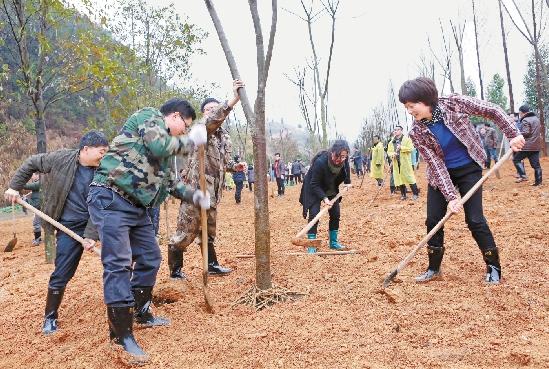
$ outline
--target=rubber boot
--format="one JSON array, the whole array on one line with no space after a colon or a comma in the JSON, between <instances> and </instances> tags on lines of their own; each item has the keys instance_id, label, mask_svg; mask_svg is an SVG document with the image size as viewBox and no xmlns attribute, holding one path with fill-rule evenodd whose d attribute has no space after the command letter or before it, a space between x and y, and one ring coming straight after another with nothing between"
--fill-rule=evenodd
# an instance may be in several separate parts
<instances>
[{"instance_id":1,"label":"rubber boot","mask_svg":"<svg viewBox=\"0 0 549 369\"><path fill-rule=\"evenodd\" d=\"M134 297L135 303L135 310L134 314L136 323L137 323L144 327L165 326L169 325L170 323L169 319L161 317L155 317L153 316L151 307L152 303L152 287L139 287L131 289Z\"/></svg>"},{"instance_id":2,"label":"rubber boot","mask_svg":"<svg viewBox=\"0 0 549 369\"><path fill-rule=\"evenodd\" d=\"M540 186L542 183L542 171L541 167L536 169L535 170L535 181L533 185L534 186Z\"/></svg>"},{"instance_id":3,"label":"rubber boot","mask_svg":"<svg viewBox=\"0 0 549 369\"><path fill-rule=\"evenodd\" d=\"M168 249L168 263L170 275L170 278L176 280L186 280L186 275L182 272L183 262L183 250L173 246L169 244Z\"/></svg>"},{"instance_id":4,"label":"rubber boot","mask_svg":"<svg viewBox=\"0 0 549 369\"><path fill-rule=\"evenodd\" d=\"M445 247L437 247L428 245L427 248L428 252L429 264L428 269L422 274L416 278L416 282L421 283L428 282L440 276L441 274L440 266L443 258Z\"/></svg>"},{"instance_id":5,"label":"rubber boot","mask_svg":"<svg viewBox=\"0 0 549 369\"><path fill-rule=\"evenodd\" d=\"M43 335L48 335L56 333L58 329L57 326L58 310L62 300L65 288L58 289L48 288L47 299L46 301L45 314L42 331Z\"/></svg>"},{"instance_id":6,"label":"rubber boot","mask_svg":"<svg viewBox=\"0 0 549 369\"><path fill-rule=\"evenodd\" d=\"M124 351L130 356L130 365L137 365L146 363L149 359L148 355L145 353L136 341L133 332L133 322L134 312L132 307L128 306L119 307L107 306L107 313L110 331L110 336L111 342L121 346Z\"/></svg>"},{"instance_id":7,"label":"rubber boot","mask_svg":"<svg viewBox=\"0 0 549 369\"><path fill-rule=\"evenodd\" d=\"M34 246L38 246L41 242L41 233L40 231L38 232L34 232L34 240L32 241L32 245Z\"/></svg>"},{"instance_id":8,"label":"rubber boot","mask_svg":"<svg viewBox=\"0 0 549 369\"><path fill-rule=\"evenodd\" d=\"M486 273L485 282L492 284L499 284L501 277L501 266L500 264L498 248L487 249L483 251L483 258L486 264Z\"/></svg>"},{"instance_id":9,"label":"rubber boot","mask_svg":"<svg viewBox=\"0 0 549 369\"><path fill-rule=\"evenodd\" d=\"M412 184L411 183L410 187L412 191L413 195L412 198L413 200L417 200L419 197L419 188L418 188L416 183Z\"/></svg>"},{"instance_id":10,"label":"rubber boot","mask_svg":"<svg viewBox=\"0 0 549 369\"><path fill-rule=\"evenodd\" d=\"M400 199L402 200L406 200L407 198L407 189L405 185L401 185L399 186L401 194L401 195Z\"/></svg>"},{"instance_id":11,"label":"rubber boot","mask_svg":"<svg viewBox=\"0 0 549 369\"><path fill-rule=\"evenodd\" d=\"M231 268L227 268L219 265L216 254L214 244L214 238L208 235L208 273L211 275L226 275L232 272Z\"/></svg>"},{"instance_id":12,"label":"rubber boot","mask_svg":"<svg viewBox=\"0 0 549 369\"><path fill-rule=\"evenodd\" d=\"M335 250L342 250L346 247L338 243L338 230L330 230L329 233L329 248Z\"/></svg>"},{"instance_id":13,"label":"rubber boot","mask_svg":"<svg viewBox=\"0 0 549 369\"><path fill-rule=\"evenodd\" d=\"M316 240L317 238L317 237L316 233L308 233L307 235L307 239L310 240ZM313 246L308 246L307 248L307 252L310 253L316 253L317 251L317 247Z\"/></svg>"}]
</instances>

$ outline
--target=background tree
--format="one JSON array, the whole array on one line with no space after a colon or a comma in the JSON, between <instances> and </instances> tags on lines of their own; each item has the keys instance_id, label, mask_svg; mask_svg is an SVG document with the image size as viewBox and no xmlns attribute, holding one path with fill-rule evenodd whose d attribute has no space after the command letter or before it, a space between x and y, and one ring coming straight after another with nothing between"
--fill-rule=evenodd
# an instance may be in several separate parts
<instances>
[{"instance_id":1,"label":"background tree","mask_svg":"<svg viewBox=\"0 0 549 369\"><path fill-rule=\"evenodd\" d=\"M471 78L472 77L468 77L466 81L466 89L465 94L469 96L476 97L477 95L476 87L475 84Z\"/></svg>"},{"instance_id":2,"label":"background tree","mask_svg":"<svg viewBox=\"0 0 549 369\"><path fill-rule=\"evenodd\" d=\"M496 73L493 77L492 81L489 84L487 88L487 100L495 104L499 105L502 109L507 110L507 97L505 96L504 89L505 82L501 76Z\"/></svg>"},{"instance_id":3,"label":"background tree","mask_svg":"<svg viewBox=\"0 0 549 369\"><path fill-rule=\"evenodd\" d=\"M529 9L532 23L528 23L524 17L525 11L521 10L517 4L516 0L511 0L520 20L519 24L509 11L505 3L500 1L516 28L533 47L535 56L536 78L537 109L544 138L546 135L545 120L544 95L543 91L549 82L547 72L540 53L540 49L542 37L546 24L544 17L544 5L542 0L531 0ZM545 144L542 151L547 155L547 149Z\"/></svg>"},{"instance_id":4,"label":"background tree","mask_svg":"<svg viewBox=\"0 0 549 369\"><path fill-rule=\"evenodd\" d=\"M463 44L464 36L466 25L466 20L462 23L455 24L450 19L450 23L454 39L458 53L458 57L460 68L460 74L461 90L462 94L466 94L466 81L465 76L464 55Z\"/></svg>"},{"instance_id":5,"label":"background tree","mask_svg":"<svg viewBox=\"0 0 549 369\"><path fill-rule=\"evenodd\" d=\"M514 96L513 92L509 61L508 54L506 35L503 16L502 7L502 1L498 0L499 13L500 17L500 23L502 38L502 42L504 54L506 70L506 74L508 86L509 94L510 112L514 113L515 111Z\"/></svg>"},{"instance_id":6,"label":"background tree","mask_svg":"<svg viewBox=\"0 0 549 369\"><path fill-rule=\"evenodd\" d=\"M450 88L450 92L453 93L455 92L452 75L452 64L453 50L451 41L446 35L442 21L439 18L439 23L441 32L442 42L442 51L436 51L434 50L429 37L427 39L430 51L434 59L442 70L442 75L443 79L442 86L440 92L443 93L444 91L446 79L449 81Z\"/></svg>"},{"instance_id":7,"label":"background tree","mask_svg":"<svg viewBox=\"0 0 549 369\"><path fill-rule=\"evenodd\" d=\"M472 1L473 19L475 39L477 62L479 80L480 90L480 97L483 101L484 99L484 91L482 73L480 57L479 43L478 26L476 10L475 4L475 0L470 0Z\"/></svg>"},{"instance_id":8,"label":"background tree","mask_svg":"<svg viewBox=\"0 0 549 369\"><path fill-rule=\"evenodd\" d=\"M533 53L528 61L527 71L523 79L526 102L530 107L538 106L538 97L536 87L536 59ZM549 47L546 45L542 45L540 48L540 54L542 62L545 66L546 70L549 70ZM543 93L544 101L549 101L549 88L544 88ZM549 116L549 106L545 104L545 114L546 120ZM547 141L549 141L549 133L546 129L545 136Z\"/></svg>"}]
</instances>

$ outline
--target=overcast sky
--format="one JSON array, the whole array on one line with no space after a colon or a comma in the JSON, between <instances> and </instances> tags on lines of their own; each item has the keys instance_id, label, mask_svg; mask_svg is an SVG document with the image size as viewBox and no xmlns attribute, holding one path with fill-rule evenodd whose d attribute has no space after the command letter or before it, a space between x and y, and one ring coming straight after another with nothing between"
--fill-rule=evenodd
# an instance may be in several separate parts
<instances>
[{"instance_id":1,"label":"overcast sky","mask_svg":"<svg viewBox=\"0 0 549 369\"><path fill-rule=\"evenodd\" d=\"M418 77L418 66L421 53L431 58L427 42L428 35L436 51L442 48L439 17L447 24L449 19L459 22L467 19L465 48L466 77L471 76L477 84L477 92L480 96L474 40L471 0L400 0L370 1L341 0L336 26L336 37L330 82L329 114L332 121L336 119L338 131L351 141L355 140L363 120L376 105L386 102L390 79L397 91L403 81ZM303 124L297 100L297 89L286 79L285 74L292 74L294 67L303 66L310 55L306 23L283 9L302 14L300 0L279 0L279 10L275 45L267 88L266 114L269 119L283 120L292 124ZM241 74L247 85L250 98L255 98L257 78L255 36L247 0L213 0L220 17ZM175 1L177 11L210 34L202 45L207 54L193 58L192 72L197 82L207 84L215 81L221 88L214 94L220 98L230 97L231 76L216 33L203 0ZM480 29L480 51L485 89L496 72L505 78L505 69L497 0L476 0ZM512 78L516 104L520 104L524 97L523 78L531 48L506 17L506 21ZM323 16L314 23L314 32L318 50L323 62L327 60L330 28L329 17ZM267 41L270 25L270 0L260 0L264 35ZM453 73L456 92L460 92L459 67L456 54ZM171 1L150 0L151 4L167 4ZM329 136L334 137L335 131L332 125ZM436 82L441 89L441 78ZM322 5L316 0L315 6ZM449 92L447 83L445 93Z\"/></svg>"}]
</instances>

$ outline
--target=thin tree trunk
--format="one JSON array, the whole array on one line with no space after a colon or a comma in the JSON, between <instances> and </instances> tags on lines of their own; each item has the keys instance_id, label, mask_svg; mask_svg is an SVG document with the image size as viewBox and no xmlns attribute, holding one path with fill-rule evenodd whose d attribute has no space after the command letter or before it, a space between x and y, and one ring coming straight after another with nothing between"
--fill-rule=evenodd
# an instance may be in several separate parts
<instances>
[{"instance_id":1,"label":"thin tree trunk","mask_svg":"<svg viewBox=\"0 0 549 369\"><path fill-rule=\"evenodd\" d=\"M472 0L473 14L474 29L475 35L475 39L476 49L477 59L478 71L480 87L480 96L483 101L484 99L484 91L482 75L480 57L480 55L478 37L478 33L477 22L475 4L475 0Z\"/></svg>"},{"instance_id":2,"label":"thin tree trunk","mask_svg":"<svg viewBox=\"0 0 549 369\"><path fill-rule=\"evenodd\" d=\"M541 127L541 131L543 139L543 152L546 157L547 155L547 146L545 143L546 132L545 127L545 118L544 97L544 93L542 77L542 72L540 64L544 63L543 62L539 50L537 43L534 44L535 55L536 77L536 88L538 107L539 118Z\"/></svg>"},{"instance_id":3,"label":"thin tree trunk","mask_svg":"<svg viewBox=\"0 0 549 369\"><path fill-rule=\"evenodd\" d=\"M507 46L505 30L504 25L503 14L501 4L501 0L499 0L498 3L499 6L500 20L502 36L502 40L505 60L506 72L509 92L510 112L515 113L514 104L514 98L511 78L510 67L509 63Z\"/></svg>"},{"instance_id":4,"label":"thin tree trunk","mask_svg":"<svg viewBox=\"0 0 549 369\"><path fill-rule=\"evenodd\" d=\"M255 169L258 174L254 194L256 274L256 286L262 290L270 289L272 285L270 262L270 233L268 199L268 186L267 177L262 174L267 172L265 125L265 90L271 60L277 21L277 0L272 0L272 15L270 35L266 55L264 53L263 39L257 7L257 2L253 0L248 0L256 34L256 41L258 72L258 89L253 112L245 88L238 89L247 123L252 127L252 135ZM228 63L233 79L239 79L240 75L233 55L216 11L211 0L204 0L210 14Z\"/></svg>"}]
</instances>

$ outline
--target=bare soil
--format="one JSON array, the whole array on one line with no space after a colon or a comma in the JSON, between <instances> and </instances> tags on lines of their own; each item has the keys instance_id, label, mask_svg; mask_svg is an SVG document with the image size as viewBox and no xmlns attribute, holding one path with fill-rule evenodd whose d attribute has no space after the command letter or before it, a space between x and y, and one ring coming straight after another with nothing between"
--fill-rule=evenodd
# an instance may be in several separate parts
<instances>
[{"instance_id":1,"label":"bare soil","mask_svg":"<svg viewBox=\"0 0 549 369\"><path fill-rule=\"evenodd\" d=\"M376 192L374 182L368 178L361 189L355 188L342 201L341 242L362 252L356 255L326 256L288 256L284 253L303 251L289 242L305 223L298 202L299 186L288 187L286 197L270 199L272 266L273 280L276 285L308 294L296 301L277 304L258 312L248 307L231 305L254 284L255 267L254 258L235 258L254 251L253 222L253 195L245 188L241 206L234 203L233 192L226 192L219 210L217 248L220 261L235 270L230 276L210 278L210 293L215 303L215 314L206 313L201 284L201 261L198 247L191 246L185 256L185 270L190 280L182 282L170 281L165 260L157 277L155 314L170 317L173 323L168 328L136 329L136 337L151 357L150 368L549 368L549 258L547 250L549 245L549 186L534 188L527 183L515 184L512 163L506 163L500 179L490 179L484 186L485 213L501 252L504 282L496 287L483 283L484 265L481 255L464 222L462 215L451 218L445 229L447 251L443 265L443 280L417 285L412 278L426 268L426 251L421 251L384 294L380 289L382 280L425 234L425 184L422 166L418 173L421 194L419 201L401 201L385 188L372 205L366 207ZM31 217L16 219L16 229L19 241L14 253L0 253L0 368L122 368L127 367L109 344L105 307L102 300L102 268L99 258L92 254L85 254L76 275L68 286L60 311L59 332L50 338L40 333L48 281L53 265L44 263L44 246L32 247ZM12 237L11 219L0 222L0 244L3 248ZM170 201L168 221L174 229L178 205ZM327 219L322 219L319 235L327 239ZM166 215L161 211L161 234L166 239ZM548 180L549 160L545 158L541 161ZM160 245L165 257L166 247L164 240Z\"/></svg>"}]
</instances>

